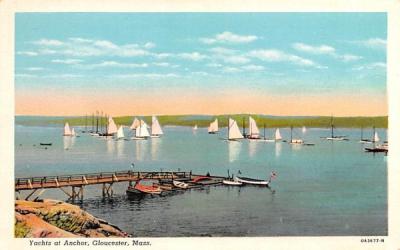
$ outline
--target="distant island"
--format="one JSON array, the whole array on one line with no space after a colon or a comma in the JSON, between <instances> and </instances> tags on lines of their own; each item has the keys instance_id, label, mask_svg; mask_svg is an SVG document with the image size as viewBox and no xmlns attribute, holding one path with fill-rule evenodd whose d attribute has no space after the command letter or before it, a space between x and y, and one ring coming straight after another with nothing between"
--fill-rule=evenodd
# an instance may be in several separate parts
<instances>
[{"instance_id":1,"label":"distant island","mask_svg":"<svg viewBox=\"0 0 400 250\"><path fill-rule=\"evenodd\" d=\"M220 127L226 127L229 116L236 120L240 126L248 127L248 117L252 116L260 127L266 126L266 128L277 127L300 127L304 126L309 127L317 127L319 128L330 127L332 119L335 127L352 128L368 127L387 128L388 124L388 116L362 117L341 117L319 116L278 116L251 114L236 114L232 115L163 115L157 116L160 123L164 126L191 126L206 127L217 117ZM68 121L71 126L92 126L92 123L96 124L96 114L93 121L93 115L86 116L25 116L15 116L15 124L20 125L34 126L61 125ZM130 126L135 116L121 116L117 117L113 117L116 123L122 125ZM149 125L151 122L151 116L138 116L145 120ZM99 123L106 124L106 118L104 117L99 117Z\"/></svg>"}]
</instances>

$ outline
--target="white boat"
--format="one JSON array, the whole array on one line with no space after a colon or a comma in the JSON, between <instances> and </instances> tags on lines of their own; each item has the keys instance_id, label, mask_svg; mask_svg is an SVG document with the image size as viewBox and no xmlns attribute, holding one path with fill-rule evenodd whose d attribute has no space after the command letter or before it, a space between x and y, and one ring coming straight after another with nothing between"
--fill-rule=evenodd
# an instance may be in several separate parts
<instances>
[{"instance_id":1,"label":"white boat","mask_svg":"<svg viewBox=\"0 0 400 250\"><path fill-rule=\"evenodd\" d=\"M238 181L237 178L231 178L227 179L224 179L222 182L223 184L233 186L239 186L243 185L243 183Z\"/></svg>"},{"instance_id":2,"label":"white boat","mask_svg":"<svg viewBox=\"0 0 400 250\"><path fill-rule=\"evenodd\" d=\"M119 126L118 131L117 129L117 134L116 138L117 140L122 139L126 136L124 136L123 126Z\"/></svg>"},{"instance_id":3,"label":"white boat","mask_svg":"<svg viewBox=\"0 0 400 250\"><path fill-rule=\"evenodd\" d=\"M198 128L197 123L193 128L193 130L197 130Z\"/></svg>"},{"instance_id":4,"label":"white boat","mask_svg":"<svg viewBox=\"0 0 400 250\"><path fill-rule=\"evenodd\" d=\"M187 189L189 186L188 184L180 181L173 180L173 185L176 187L183 189Z\"/></svg>"},{"instance_id":5,"label":"white boat","mask_svg":"<svg viewBox=\"0 0 400 250\"><path fill-rule=\"evenodd\" d=\"M74 128L72 128L71 132L71 136L76 136L76 133Z\"/></svg>"},{"instance_id":6,"label":"white boat","mask_svg":"<svg viewBox=\"0 0 400 250\"><path fill-rule=\"evenodd\" d=\"M117 126L114 121L112 117L109 117L108 121L107 130L107 135L112 135L118 132L118 130Z\"/></svg>"},{"instance_id":7,"label":"white boat","mask_svg":"<svg viewBox=\"0 0 400 250\"><path fill-rule=\"evenodd\" d=\"M208 133L210 134L214 134L218 132L219 131L218 124L218 119L216 119L212 122L211 122L208 128Z\"/></svg>"},{"instance_id":8,"label":"white boat","mask_svg":"<svg viewBox=\"0 0 400 250\"><path fill-rule=\"evenodd\" d=\"M67 123L65 123L63 136L72 136L72 134L71 130L69 126L69 125L68 121Z\"/></svg>"},{"instance_id":9,"label":"white boat","mask_svg":"<svg viewBox=\"0 0 400 250\"><path fill-rule=\"evenodd\" d=\"M268 186L270 182L271 181L255 179L246 177L234 177L234 181L241 182L239 183L246 184L255 185Z\"/></svg>"},{"instance_id":10,"label":"white boat","mask_svg":"<svg viewBox=\"0 0 400 250\"><path fill-rule=\"evenodd\" d=\"M244 138L242 134L241 133L236 121L230 118L229 117L228 130L228 140L233 140L242 139Z\"/></svg>"},{"instance_id":11,"label":"white boat","mask_svg":"<svg viewBox=\"0 0 400 250\"><path fill-rule=\"evenodd\" d=\"M150 135L148 129L148 125L142 120L140 120L140 124L138 128L136 129L135 133L135 137L131 139L140 140L146 139L151 136Z\"/></svg>"},{"instance_id":12,"label":"white boat","mask_svg":"<svg viewBox=\"0 0 400 250\"><path fill-rule=\"evenodd\" d=\"M349 140L345 137L347 136L336 136L335 137L334 132L333 117L331 117L331 136L329 137L324 138L327 140L334 141L342 141Z\"/></svg>"},{"instance_id":13,"label":"white boat","mask_svg":"<svg viewBox=\"0 0 400 250\"><path fill-rule=\"evenodd\" d=\"M249 117L249 133L248 138L251 139L260 139L260 134L259 130L255 121L252 117Z\"/></svg>"},{"instance_id":14,"label":"white boat","mask_svg":"<svg viewBox=\"0 0 400 250\"><path fill-rule=\"evenodd\" d=\"M275 132L275 141L278 141L282 140L282 137L280 133L279 128L277 128Z\"/></svg>"},{"instance_id":15,"label":"white boat","mask_svg":"<svg viewBox=\"0 0 400 250\"><path fill-rule=\"evenodd\" d=\"M374 128L374 136L372 142L374 142L375 143L380 141L380 139L377 132L375 130L375 126Z\"/></svg>"},{"instance_id":16,"label":"white boat","mask_svg":"<svg viewBox=\"0 0 400 250\"><path fill-rule=\"evenodd\" d=\"M152 116L152 120L151 135L152 138L159 138L161 134L162 136L163 134L163 132L157 118L154 116Z\"/></svg>"},{"instance_id":17,"label":"white boat","mask_svg":"<svg viewBox=\"0 0 400 250\"><path fill-rule=\"evenodd\" d=\"M140 125L140 121L135 117L133 121L131 126L130 127L131 130L136 130Z\"/></svg>"},{"instance_id":18,"label":"white boat","mask_svg":"<svg viewBox=\"0 0 400 250\"><path fill-rule=\"evenodd\" d=\"M291 125L291 133L290 138L291 138L289 143L292 144L304 144L304 141L301 139L293 139L293 128Z\"/></svg>"}]
</instances>

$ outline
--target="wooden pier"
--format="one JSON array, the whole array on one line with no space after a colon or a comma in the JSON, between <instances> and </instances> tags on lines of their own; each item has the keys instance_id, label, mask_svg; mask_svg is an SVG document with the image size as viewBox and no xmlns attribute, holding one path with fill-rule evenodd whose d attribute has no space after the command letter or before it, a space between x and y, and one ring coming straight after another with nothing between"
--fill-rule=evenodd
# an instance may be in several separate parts
<instances>
[{"instance_id":1,"label":"wooden pier","mask_svg":"<svg viewBox=\"0 0 400 250\"><path fill-rule=\"evenodd\" d=\"M18 194L24 190L32 190L25 199L27 200L38 191L37 197L47 189L52 189L57 188L61 190L72 200L78 199L83 200L84 191L84 187L88 185L102 185L102 193L103 197L110 197L113 195L113 191L112 187L114 183L121 182L126 182L130 183L139 179L144 180L173 181L172 180L190 180L199 175L194 175L190 172L149 172L127 171L120 171L116 172L106 172L82 174L65 175L55 176L48 176L24 178L15 178L15 190ZM66 189L71 188L71 193Z\"/></svg>"}]
</instances>

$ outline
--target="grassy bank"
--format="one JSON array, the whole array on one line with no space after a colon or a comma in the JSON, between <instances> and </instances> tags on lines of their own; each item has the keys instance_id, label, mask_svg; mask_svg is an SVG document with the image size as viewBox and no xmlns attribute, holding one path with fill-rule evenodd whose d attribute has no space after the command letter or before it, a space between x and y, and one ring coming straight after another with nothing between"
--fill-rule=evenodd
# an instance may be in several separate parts
<instances>
[{"instance_id":1,"label":"grassy bank","mask_svg":"<svg viewBox=\"0 0 400 250\"><path fill-rule=\"evenodd\" d=\"M248 127L248 114L238 114L236 115L220 115L216 116L198 115L180 115L158 116L158 119L161 125L192 126L207 127L211 121L218 117L220 127L226 127L229 116L238 122L239 126L243 126L243 121L245 122L245 126ZM305 126L308 127L329 127L331 123L331 117L325 116L301 117L254 115L256 114L250 115L255 119L259 127L261 128L265 125L267 127L290 127L288 126L299 127ZM46 125L60 125L66 122L73 126L84 126L86 122L88 127L92 127L92 117L64 117L22 117L16 116L16 124L37 126ZM334 117L333 122L336 127L358 128L363 127L370 127L374 126L378 128L387 128L388 120L388 116L379 116L375 117ZM132 116L122 116L120 117L114 117L114 121L120 125L131 125L133 118ZM140 118L143 118L149 125L151 122L151 116L145 116ZM105 125L106 120L107 119L103 118L98 121ZM96 125L96 121L94 121L94 125Z\"/></svg>"}]
</instances>

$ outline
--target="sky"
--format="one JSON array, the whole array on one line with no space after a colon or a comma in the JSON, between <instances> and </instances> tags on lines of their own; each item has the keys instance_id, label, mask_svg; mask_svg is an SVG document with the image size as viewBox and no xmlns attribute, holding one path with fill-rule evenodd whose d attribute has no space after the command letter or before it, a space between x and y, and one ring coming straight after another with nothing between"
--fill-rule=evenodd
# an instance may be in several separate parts
<instances>
[{"instance_id":1,"label":"sky","mask_svg":"<svg viewBox=\"0 0 400 250\"><path fill-rule=\"evenodd\" d=\"M15 71L16 115L81 115L90 114L98 110L114 116L124 115L223 114L250 113L277 115L313 115L366 116L387 115L386 69L387 18L385 13L17 13L15 17Z\"/></svg>"}]
</instances>

